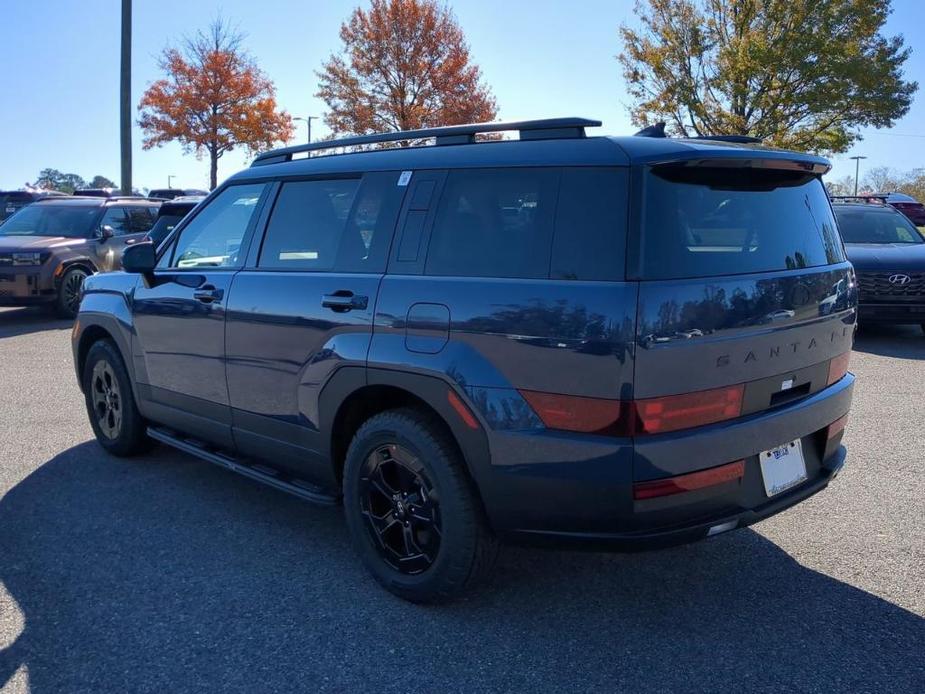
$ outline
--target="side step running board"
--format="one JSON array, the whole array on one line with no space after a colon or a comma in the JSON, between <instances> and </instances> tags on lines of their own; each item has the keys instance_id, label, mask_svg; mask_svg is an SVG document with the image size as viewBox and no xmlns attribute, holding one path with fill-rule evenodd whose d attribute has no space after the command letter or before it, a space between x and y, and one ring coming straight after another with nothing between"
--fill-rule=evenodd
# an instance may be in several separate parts
<instances>
[{"instance_id":1,"label":"side step running board","mask_svg":"<svg viewBox=\"0 0 925 694\"><path fill-rule=\"evenodd\" d=\"M182 451L277 489L318 504L327 505L336 505L339 499L302 480L286 478L272 469L262 465L250 464L233 458L217 450L206 447L198 441L179 436L163 428L149 427L146 432L151 438Z\"/></svg>"}]
</instances>

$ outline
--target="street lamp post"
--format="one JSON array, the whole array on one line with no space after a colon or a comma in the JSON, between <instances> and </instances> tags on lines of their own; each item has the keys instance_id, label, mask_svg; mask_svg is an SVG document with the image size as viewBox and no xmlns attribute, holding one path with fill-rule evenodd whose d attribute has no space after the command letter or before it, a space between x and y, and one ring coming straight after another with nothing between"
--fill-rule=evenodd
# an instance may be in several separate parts
<instances>
[{"instance_id":1,"label":"street lamp post","mask_svg":"<svg viewBox=\"0 0 925 694\"><path fill-rule=\"evenodd\" d=\"M859 170L859 166L860 160L868 158L865 156L854 156L849 158L856 161L856 172L854 184L854 195L857 196L858 194Z\"/></svg>"},{"instance_id":2,"label":"street lamp post","mask_svg":"<svg viewBox=\"0 0 925 694\"><path fill-rule=\"evenodd\" d=\"M176 177L176 175L169 175L167 176L168 180L168 189L172 188L171 181L172 178Z\"/></svg>"},{"instance_id":3,"label":"street lamp post","mask_svg":"<svg viewBox=\"0 0 925 694\"><path fill-rule=\"evenodd\" d=\"M311 131L311 121L320 118L315 116L308 116L306 117L294 117L293 120L306 122L307 126L308 136L307 142L310 144L312 142Z\"/></svg>"}]
</instances>

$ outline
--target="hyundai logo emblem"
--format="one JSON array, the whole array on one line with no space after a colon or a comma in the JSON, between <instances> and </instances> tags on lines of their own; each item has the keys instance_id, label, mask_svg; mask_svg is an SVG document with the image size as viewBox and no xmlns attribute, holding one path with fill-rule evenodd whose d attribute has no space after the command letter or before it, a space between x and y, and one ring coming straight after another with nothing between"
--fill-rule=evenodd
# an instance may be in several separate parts
<instances>
[{"instance_id":1,"label":"hyundai logo emblem","mask_svg":"<svg viewBox=\"0 0 925 694\"><path fill-rule=\"evenodd\" d=\"M891 276L890 275L889 280L891 284L904 285L910 283L911 279L908 275L902 274L895 274Z\"/></svg>"}]
</instances>

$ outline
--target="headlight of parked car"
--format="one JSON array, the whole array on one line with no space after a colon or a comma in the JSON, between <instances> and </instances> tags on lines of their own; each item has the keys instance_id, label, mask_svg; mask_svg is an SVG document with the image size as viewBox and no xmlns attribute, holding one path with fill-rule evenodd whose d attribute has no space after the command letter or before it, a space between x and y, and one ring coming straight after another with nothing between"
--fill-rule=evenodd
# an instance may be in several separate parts
<instances>
[{"instance_id":1,"label":"headlight of parked car","mask_svg":"<svg viewBox=\"0 0 925 694\"><path fill-rule=\"evenodd\" d=\"M45 259L45 254L38 252L21 252L19 253L12 253L12 264L15 266L20 266L41 265Z\"/></svg>"}]
</instances>

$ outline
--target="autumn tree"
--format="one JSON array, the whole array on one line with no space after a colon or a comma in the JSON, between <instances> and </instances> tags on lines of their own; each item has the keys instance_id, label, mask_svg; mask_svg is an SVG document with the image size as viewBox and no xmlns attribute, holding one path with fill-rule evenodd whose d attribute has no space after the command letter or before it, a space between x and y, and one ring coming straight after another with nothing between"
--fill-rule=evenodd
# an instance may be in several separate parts
<instances>
[{"instance_id":1,"label":"autumn tree","mask_svg":"<svg viewBox=\"0 0 925 694\"><path fill-rule=\"evenodd\" d=\"M333 134L362 134L495 120L497 113L496 103L489 88L484 84L479 67L471 62L469 49L462 31L451 11L434 0L372 0L369 9L357 8L341 28L342 52L338 55L332 55L318 74L320 81L317 96L324 100L330 110L323 118Z\"/></svg>"},{"instance_id":2,"label":"autumn tree","mask_svg":"<svg viewBox=\"0 0 925 694\"><path fill-rule=\"evenodd\" d=\"M252 154L271 147L278 142L286 142L294 135L290 114L277 109L274 85L258 68L254 60L242 47L243 36L231 29L227 23L217 19L206 31L186 40L182 49L167 48L159 63L166 76L151 84L143 96L139 106L141 114L139 122L144 131L143 148L148 149L178 140L185 152L193 152L199 157L207 152L210 162L210 180L213 190L217 184L217 164L222 155L242 145Z\"/></svg>"},{"instance_id":3,"label":"autumn tree","mask_svg":"<svg viewBox=\"0 0 925 694\"><path fill-rule=\"evenodd\" d=\"M637 0L636 12L642 24L638 30L622 25L623 52L618 56L632 99L632 120L642 127L664 119L673 133L683 135L739 134L755 136L777 145L796 149L832 153L844 152L860 137L855 129L860 126L889 127L908 111L918 84L903 79L903 66L910 54L901 36L887 37L881 32L891 9L891 0Z\"/></svg>"}]
</instances>

